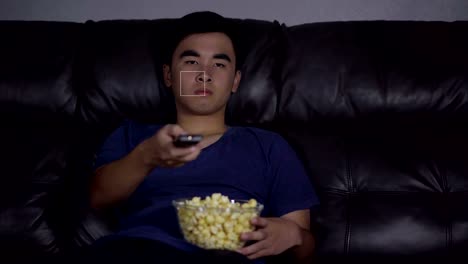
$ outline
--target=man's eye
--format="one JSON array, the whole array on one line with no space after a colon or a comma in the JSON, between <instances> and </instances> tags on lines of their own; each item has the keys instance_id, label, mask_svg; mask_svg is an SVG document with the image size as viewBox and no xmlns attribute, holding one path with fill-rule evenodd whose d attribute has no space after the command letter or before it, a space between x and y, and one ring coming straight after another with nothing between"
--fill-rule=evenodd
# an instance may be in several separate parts
<instances>
[{"instance_id":1,"label":"man's eye","mask_svg":"<svg viewBox=\"0 0 468 264\"><path fill-rule=\"evenodd\" d=\"M187 61L184 63L192 65L197 64L198 64L197 61L191 60Z\"/></svg>"},{"instance_id":2,"label":"man's eye","mask_svg":"<svg viewBox=\"0 0 468 264\"><path fill-rule=\"evenodd\" d=\"M224 64L220 63L216 63L215 66L218 67L223 68L226 66Z\"/></svg>"}]
</instances>

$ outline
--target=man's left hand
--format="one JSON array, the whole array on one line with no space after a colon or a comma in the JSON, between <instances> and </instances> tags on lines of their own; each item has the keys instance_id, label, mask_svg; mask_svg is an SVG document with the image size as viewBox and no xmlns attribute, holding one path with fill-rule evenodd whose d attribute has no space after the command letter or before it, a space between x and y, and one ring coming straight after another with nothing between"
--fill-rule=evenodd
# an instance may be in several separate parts
<instances>
[{"instance_id":1,"label":"man's left hand","mask_svg":"<svg viewBox=\"0 0 468 264\"><path fill-rule=\"evenodd\" d=\"M241 240L248 241L258 241L253 244L245 247L238 250L238 252L246 256L250 259L254 259L266 256L277 255L292 247L300 244L301 242L300 227L292 221L281 218L266 218L256 217L251 220L252 225L257 227L256 231L243 233L241 236Z\"/></svg>"}]
</instances>

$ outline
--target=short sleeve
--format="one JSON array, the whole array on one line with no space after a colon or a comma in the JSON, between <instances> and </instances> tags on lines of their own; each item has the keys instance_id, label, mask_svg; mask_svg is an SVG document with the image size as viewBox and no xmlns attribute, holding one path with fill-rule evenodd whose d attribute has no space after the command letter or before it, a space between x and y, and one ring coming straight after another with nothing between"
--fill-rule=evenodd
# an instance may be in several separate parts
<instances>
[{"instance_id":1,"label":"short sleeve","mask_svg":"<svg viewBox=\"0 0 468 264\"><path fill-rule=\"evenodd\" d=\"M298 210L309 209L319 204L318 198L310 180L306 173L303 165L294 151L284 139L278 135L275 139L270 148L269 155L270 165L271 163L270 172L273 180L270 191L269 200L270 214L275 217L279 217L288 213Z\"/></svg>"},{"instance_id":2,"label":"short sleeve","mask_svg":"<svg viewBox=\"0 0 468 264\"><path fill-rule=\"evenodd\" d=\"M105 140L96 154L96 158L94 164L94 169L101 167L101 166L122 158L130 152L129 145L129 122L125 121L121 126L111 133L109 137Z\"/></svg>"}]
</instances>

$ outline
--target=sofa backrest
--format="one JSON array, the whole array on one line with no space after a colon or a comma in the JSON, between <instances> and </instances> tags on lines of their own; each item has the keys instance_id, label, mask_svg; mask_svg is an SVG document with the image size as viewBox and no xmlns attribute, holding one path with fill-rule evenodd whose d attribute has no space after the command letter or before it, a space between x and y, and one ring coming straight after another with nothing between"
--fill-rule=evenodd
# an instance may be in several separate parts
<instances>
[{"instance_id":1,"label":"sofa backrest","mask_svg":"<svg viewBox=\"0 0 468 264\"><path fill-rule=\"evenodd\" d=\"M278 117L283 133L301 154L313 182L319 190L322 204L317 214L318 252L320 256L405 256L412 255L431 256L457 252L465 254L462 249L467 245L467 194L468 180L466 176L468 160L466 155L468 120L468 23L371 21L373 22L350 22L320 23L295 26L287 29L288 49L287 62L283 68Z\"/></svg>"},{"instance_id":2,"label":"sofa backrest","mask_svg":"<svg viewBox=\"0 0 468 264\"><path fill-rule=\"evenodd\" d=\"M468 184L465 150L468 145L466 134L468 78L468 23L379 21L318 23L287 27L278 23L254 20L236 20L242 33L241 50L244 57L243 76L239 90L230 100L227 111L227 121L232 124L262 127L279 132L289 141L301 158L319 194L321 206L313 212L318 257L337 256L443 254L462 249L467 240L468 211L465 204ZM53 253L73 246L89 243L98 236L101 228L94 220L82 222L86 207L86 186L91 170L93 153L105 137L126 117L149 122L171 122L175 116L172 97L161 81L161 46L173 26L173 19L88 22L84 24L49 22L0 22L0 35L7 40L0 44L0 66L0 114L6 121L2 135L5 157L1 160L3 189L0 210L0 240L2 244L26 238L42 252Z\"/></svg>"},{"instance_id":3,"label":"sofa backrest","mask_svg":"<svg viewBox=\"0 0 468 264\"><path fill-rule=\"evenodd\" d=\"M2 121L0 136L1 155L0 164L0 254L3 262L11 255L17 257L34 257L45 254L53 254L60 251L59 241L63 240L60 230L67 230L66 211L53 209L62 207L63 186L72 173L70 171L74 153L74 139L79 137L74 128L77 97L73 83L73 69L81 33L81 25L74 23L22 22L12 22L2 21L0 25L0 117Z\"/></svg>"},{"instance_id":4,"label":"sofa backrest","mask_svg":"<svg viewBox=\"0 0 468 264\"><path fill-rule=\"evenodd\" d=\"M150 122L173 121L175 112L171 91L162 83L162 54L167 38L173 33L174 19L149 20L87 22L85 26L86 35L79 66L79 78L82 82L79 86L80 94L77 114L87 123L105 123L110 124L117 118L118 122L129 117ZM234 20L238 25L242 38L239 48L245 61L243 71L241 86L245 87L232 97L228 108L227 119L231 122L269 123L273 121L276 115L277 97L280 81L280 72L286 50L282 28L278 23L254 20Z\"/></svg>"}]
</instances>

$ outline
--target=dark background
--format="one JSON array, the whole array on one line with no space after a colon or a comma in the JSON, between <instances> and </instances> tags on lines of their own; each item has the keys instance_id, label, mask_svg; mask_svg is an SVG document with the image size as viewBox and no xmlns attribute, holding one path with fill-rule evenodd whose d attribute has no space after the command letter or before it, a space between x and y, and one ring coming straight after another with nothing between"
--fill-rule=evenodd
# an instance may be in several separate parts
<instances>
[{"instance_id":1,"label":"dark background","mask_svg":"<svg viewBox=\"0 0 468 264\"><path fill-rule=\"evenodd\" d=\"M124 19L140 19L173 18L182 16L190 12L202 10L214 11L228 17L261 19L266 20L277 20L288 25L293 25L310 22L356 20L418 20L443 21L468 20L468 0L295 0L291 1L281 0L146 0L0 0L0 20L37 20L70 21L83 22L87 20Z\"/></svg>"}]
</instances>

